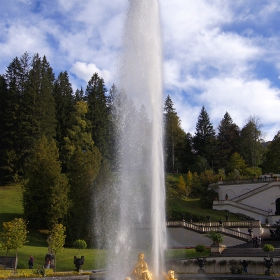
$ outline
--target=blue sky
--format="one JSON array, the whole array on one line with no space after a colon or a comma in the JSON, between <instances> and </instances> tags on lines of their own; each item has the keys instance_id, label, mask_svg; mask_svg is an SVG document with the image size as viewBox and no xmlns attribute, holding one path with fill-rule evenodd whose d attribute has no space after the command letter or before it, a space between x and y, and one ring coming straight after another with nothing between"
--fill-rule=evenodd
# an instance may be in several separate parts
<instances>
[{"instance_id":1,"label":"blue sky","mask_svg":"<svg viewBox=\"0 0 280 280\"><path fill-rule=\"evenodd\" d=\"M187 132L194 133L196 122L202 106L204 105L215 128L216 128L227 110L234 122L242 128L250 116L257 116L263 125L263 130L266 134L266 140L272 140L280 127L280 0L159 0L161 9L164 60L164 96L170 94L177 112L182 122L182 128ZM104 80L108 90L115 81L117 65L121 50L121 41L125 14L129 0L40 0L0 0L0 74L4 74L8 65L16 56L20 56L27 51L31 56L37 52L41 56L46 55L57 76L60 71L68 71L73 88L85 87L92 74L97 71Z\"/></svg>"}]
</instances>

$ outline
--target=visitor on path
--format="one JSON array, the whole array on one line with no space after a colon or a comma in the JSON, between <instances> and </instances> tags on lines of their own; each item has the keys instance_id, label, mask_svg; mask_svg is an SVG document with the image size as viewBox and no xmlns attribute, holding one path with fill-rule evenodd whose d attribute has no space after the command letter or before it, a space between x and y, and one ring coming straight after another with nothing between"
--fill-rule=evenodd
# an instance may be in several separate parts
<instances>
[{"instance_id":1,"label":"visitor on path","mask_svg":"<svg viewBox=\"0 0 280 280\"><path fill-rule=\"evenodd\" d=\"M50 261L51 260L47 259L45 264L45 268L48 269L50 268Z\"/></svg>"},{"instance_id":2,"label":"visitor on path","mask_svg":"<svg viewBox=\"0 0 280 280\"><path fill-rule=\"evenodd\" d=\"M33 268L34 260L33 256L31 255L30 254L30 258L28 262L29 269L32 269Z\"/></svg>"},{"instance_id":3,"label":"visitor on path","mask_svg":"<svg viewBox=\"0 0 280 280\"><path fill-rule=\"evenodd\" d=\"M261 247L261 236L259 236L257 242L257 247Z\"/></svg>"},{"instance_id":4,"label":"visitor on path","mask_svg":"<svg viewBox=\"0 0 280 280\"><path fill-rule=\"evenodd\" d=\"M241 264L242 264L243 268L243 272L246 273L248 273L247 269L248 265L248 262L245 260L243 260Z\"/></svg>"},{"instance_id":5,"label":"visitor on path","mask_svg":"<svg viewBox=\"0 0 280 280\"><path fill-rule=\"evenodd\" d=\"M257 244L257 238L258 237L254 236L252 237L253 245L254 249L255 248Z\"/></svg>"}]
</instances>

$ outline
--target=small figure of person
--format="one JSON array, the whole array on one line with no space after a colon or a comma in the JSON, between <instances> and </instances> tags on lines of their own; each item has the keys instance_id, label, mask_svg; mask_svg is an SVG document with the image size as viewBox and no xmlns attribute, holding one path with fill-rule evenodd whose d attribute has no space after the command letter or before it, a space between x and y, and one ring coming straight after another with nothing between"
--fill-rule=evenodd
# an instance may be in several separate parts
<instances>
[{"instance_id":1,"label":"small figure of person","mask_svg":"<svg viewBox=\"0 0 280 280\"><path fill-rule=\"evenodd\" d=\"M134 269L133 273L136 277L136 280L152 280L152 275L150 271L148 270L148 266L146 262L144 260L144 252L143 254L142 252L138 254L138 261L135 266Z\"/></svg>"},{"instance_id":2,"label":"small figure of person","mask_svg":"<svg viewBox=\"0 0 280 280\"><path fill-rule=\"evenodd\" d=\"M259 236L257 240L257 247L261 247L261 236Z\"/></svg>"},{"instance_id":3,"label":"small figure of person","mask_svg":"<svg viewBox=\"0 0 280 280\"><path fill-rule=\"evenodd\" d=\"M242 264L243 268L243 272L245 273L248 273L247 269L248 267L248 262L245 260L243 260L241 264Z\"/></svg>"},{"instance_id":4,"label":"small figure of person","mask_svg":"<svg viewBox=\"0 0 280 280\"><path fill-rule=\"evenodd\" d=\"M183 213L181 213L181 220L184 221L185 221L185 214Z\"/></svg>"},{"instance_id":5,"label":"small figure of person","mask_svg":"<svg viewBox=\"0 0 280 280\"><path fill-rule=\"evenodd\" d=\"M231 215L227 214L225 216L227 223L229 220L229 216Z\"/></svg>"},{"instance_id":6,"label":"small figure of person","mask_svg":"<svg viewBox=\"0 0 280 280\"><path fill-rule=\"evenodd\" d=\"M249 227L248 230L249 235L253 237L252 232L253 231L251 227Z\"/></svg>"},{"instance_id":7,"label":"small figure of person","mask_svg":"<svg viewBox=\"0 0 280 280\"><path fill-rule=\"evenodd\" d=\"M253 248L254 247L256 247L256 240L254 235L252 235Z\"/></svg>"},{"instance_id":8,"label":"small figure of person","mask_svg":"<svg viewBox=\"0 0 280 280\"><path fill-rule=\"evenodd\" d=\"M219 221L219 225L222 226L223 224L223 222L221 218Z\"/></svg>"},{"instance_id":9,"label":"small figure of person","mask_svg":"<svg viewBox=\"0 0 280 280\"><path fill-rule=\"evenodd\" d=\"M31 254L28 262L29 269L32 269L34 264L34 259L32 255Z\"/></svg>"},{"instance_id":10,"label":"small figure of person","mask_svg":"<svg viewBox=\"0 0 280 280\"><path fill-rule=\"evenodd\" d=\"M191 214L190 217L190 223L194 222L192 220L193 216Z\"/></svg>"},{"instance_id":11,"label":"small figure of person","mask_svg":"<svg viewBox=\"0 0 280 280\"><path fill-rule=\"evenodd\" d=\"M51 260L47 259L45 264L45 268L48 269L50 268L50 261Z\"/></svg>"}]
</instances>

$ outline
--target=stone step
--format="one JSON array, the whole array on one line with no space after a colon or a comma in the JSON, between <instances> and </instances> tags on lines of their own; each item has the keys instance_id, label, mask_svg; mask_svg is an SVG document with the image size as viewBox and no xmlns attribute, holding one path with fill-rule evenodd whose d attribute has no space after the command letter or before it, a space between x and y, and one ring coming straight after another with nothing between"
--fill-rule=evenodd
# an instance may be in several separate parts
<instances>
[{"instance_id":1,"label":"stone step","mask_svg":"<svg viewBox=\"0 0 280 280\"><path fill-rule=\"evenodd\" d=\"M222 253L221 255L225 257L234 257L238 256L255 257L266 257L269 255L260 248L226 248ZM280 248L276 248L274 251L269 253L270 256L273 257L280 257Z\"/></svg>"}]
</instances>

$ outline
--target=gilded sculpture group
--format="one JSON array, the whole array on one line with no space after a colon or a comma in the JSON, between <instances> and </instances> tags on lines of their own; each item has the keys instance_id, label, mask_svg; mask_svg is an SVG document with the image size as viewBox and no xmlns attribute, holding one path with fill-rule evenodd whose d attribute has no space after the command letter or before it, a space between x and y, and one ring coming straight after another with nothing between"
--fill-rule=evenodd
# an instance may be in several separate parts
<instances>
[{"instance_id":1,"label":"gilded sculpture group","mask_svg":"<svg viewBox=\"0 0 280 280\"><path fill-rule=\"evenodd\" d=\"M142 252L138 254L138 260L134 267L134 269L132 273L132 275L135 279L136 280L153 280L152 277L152 273L148 270L148 266L146 262L144 260L144 252L143 254ZM177 280L174 276L174 272L173 270L169 270L167 274L165 273L163 273L165 280ZM127 277L125 280L129 280L131 279Z\"/></svg>"}]
</instances>

